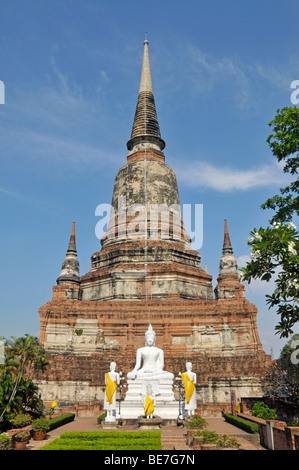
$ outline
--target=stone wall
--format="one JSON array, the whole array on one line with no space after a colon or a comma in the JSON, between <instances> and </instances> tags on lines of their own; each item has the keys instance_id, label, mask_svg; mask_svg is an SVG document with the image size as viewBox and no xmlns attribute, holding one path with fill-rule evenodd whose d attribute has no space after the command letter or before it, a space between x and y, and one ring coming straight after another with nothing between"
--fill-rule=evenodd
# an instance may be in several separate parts
<instances>
[{"instance_id":1,"label":"stone wall","mask_svg":"<svg viewBox=\"0 0 299 470\"><path fill-rule=\"evenodd\" d=\"M132 301L87 301L71 300L67 296L69 286L65 285L53 287L53 299L39 309L41 325L40 334L40 340L46 349L54 353L90 354L113 349L118 351L135 352L137 347L144 346L144 334L151 322L156 333L156 346L166 350L171 357L181 353L188 357L198 353L208 356L265 356L259 338L256 326L257 308L245 299L200 300L196 301L179 299L170 296L168 300Z\"/></svg>"},{"instance_id":2,"label":"stone wall","mask_svg":"<svg viewBox=\"0 0 299 470\"><path fill-rule=\"evenodd\" d=\"M259 427L260 443L265 448L272 450L299 450L299 427L289 427L286 422L278 420L266 420L249 415L247 411L247 413L237 413L237 417L238 416L247 420L257 423Z\"/></svg>"},{"instance_id":3,"label":"stone wall","mask_svg":"<svg viewBox=\"0 0 299 470\"><path fill-rule=\"evenodd\" d=\"M260 444L269 449L273 450L298 450L298 448L296 449L296 445L295 436L296 436L298 440L299 434L299 427L290 427L286 426L286 423L274 421L268 421L259 424Z\"/></svg>"},{"instance_id":4,"label":"stone wall","mask_svg":"<svg viewBox=\"0 0 299 470\"><path fill-rule=\"evenodd\" d=\"M191 361L198 378L197 394L199 406L207 412L219 415L230 403L232 389L236 392L237 402L244 396L257 396L262 395L254 372L272 359L263 352L256 325L257 308L244 297L236 297L225 299L190 300L169 296L168 300L130 300L96 301L79 300L81 287L64 284L53 287L53 299L39 309L41 325L40 334L40 342L49 354L51 367L47 372L36 374L36 381L42 392L43 399L49 401L56 399L66 406L78 403L86 404L103 401L104 385L104 374L109 370L110 362L116 362L118 371L122 371L125 376L135 365L136 349L145 345L144 335L150 322L156 334L156 346L164 350L165 358L165 369L177 376L179 372L184 372L186 361ZM72 286L73 296L68 295Z\"/></svg>"}]
</instances>

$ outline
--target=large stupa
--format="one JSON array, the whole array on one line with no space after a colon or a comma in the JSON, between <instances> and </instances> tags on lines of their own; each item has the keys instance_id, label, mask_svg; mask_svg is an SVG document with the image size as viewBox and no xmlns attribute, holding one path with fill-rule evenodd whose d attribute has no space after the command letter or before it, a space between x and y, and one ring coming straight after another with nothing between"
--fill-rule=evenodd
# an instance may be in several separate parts
<instances>
[{"instance_id":1,"label":"large stupa","mask_svg":"<svg viewBox=\"0 0 299 470\"><path fill-rule=\"evenodd\" d=\"M147 40L145 40L142 70L137 104L130 138L127 144L127 163L116 173L111 204L112 210L107 232L102 237L100 250L91 255L91 267L87 274L80 276L75 236L75 224L73 224L70 241L57 283L53 288L53 299L39 308L40 322L40 341L49 354L51 367L47 372L36 377L43 399L50 402L54 399L63 407L81 406L85 409L90 409L103 401L104 375L112 360L125 375L134 365L136 349L143 344L145 331L151 322L155 330L157 345L165 351L165 367L176 376L188 359L198 375L198 405L204 414L216 413L229 408L232 390L238 399L245 396L257 396L260 392L259 383L253 371L270 359L263 351L256 325L257 308L246 299L244 286L240 281L226 220L224 224L224 241L216 287L213 291L212 278L201 265L201 254L191 248L191 240L184 226L176 177L172 168L165 163L165 143L161 136L152 86Z\"/></svg>"}]
</instances>

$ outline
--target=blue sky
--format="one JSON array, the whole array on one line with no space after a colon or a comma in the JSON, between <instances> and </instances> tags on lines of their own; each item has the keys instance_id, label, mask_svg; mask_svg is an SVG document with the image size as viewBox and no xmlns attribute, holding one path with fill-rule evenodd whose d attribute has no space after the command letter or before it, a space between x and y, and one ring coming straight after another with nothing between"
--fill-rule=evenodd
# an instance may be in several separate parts
<instances>
[{"instance_id":1,"label":"blue sky","mask_svg":"<svg viewBox=\"0 0 299 470\"><path fill-rule=\"evenodd\" d=\"M251 229L267 224L272 213L260 210L260 204L277 192L288 180L276 162L266 142L270 129L268 125L279 107L290 106L291 82L299 79L298 40L298 1L225 0L151 1L138 0L11 1L0 3L1 19L0 44L0 79L5 83L5 104L0 106L0 194L1 224L0 239L1 271L0 336L20 336L27 333L39 336L38 308L52 298L52 286L56 284L69 239L72 222L76 221L77 248L81 275L89 271L91 254L101 247L95 235L95 209L98 204L111 202L115 174L126 162L126 143L130 136L138 93L145 33L148 33L152 80L161 134L166 143L165 160L176 172L182 204L204 204L204 241L200 251L216 284L223 240L223 219L227 218L235 256L242 266L250 251L246 243ZM277 356L284 344L275 334L276 313L267 309L264 296L271 286L266 283L254 283L247 288L247 298L258 307L258 327L264 350Z\"/></svg>"}]
</instances>

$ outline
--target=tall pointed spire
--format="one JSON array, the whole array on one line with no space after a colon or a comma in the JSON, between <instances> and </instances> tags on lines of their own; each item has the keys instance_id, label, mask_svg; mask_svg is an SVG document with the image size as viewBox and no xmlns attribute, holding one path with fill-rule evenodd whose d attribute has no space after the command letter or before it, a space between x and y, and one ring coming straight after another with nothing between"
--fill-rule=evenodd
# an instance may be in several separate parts
<instances>
[{"instance_id":1,"label":"tall pointed spire","mask_svg":"<svg viewBox=\"0 0 299 470\"><path fill-rule=\"evenodd\" d=\"M223 250L223 254L233 254L233 250L232 247L228 230L227 221L227 219L224 219L224 237Z\"/></svg>"},{"instance_id":2,"label":"tall pointed spire","mask_svg":"<svg viewBox=\"0 0 299 470\"><path fill-rule=\"evenodd\" d=\"M146 37L144 44L144 48L142 69L140 83L139 92L135 114L131 135L131 137L127 144L127 148L131 151L136 148L141 150L147 148L151 148L159 150L163 150L165 146L165 142L162 140L158 121L153 93L151 76L149 59L148 46L149 43Z\"/></svg>"},{"instance_id":3,"label":"tall pointed spire","mask_svg":"<svg viewBox=\"0 0 299 470\"><path fill-rule=\"evenodd\" d=\"M67 253L73 252L77 254L76 248L75 233L75 222L73 222L71 234L68 248Z\"/></svg>"},{"instance_id":4,"label":"tall pointed spire","mask_svg":"<svg viewBox=\"0 0 299 470\"><path fill-rule=\"evenodd\" d=\"M227 299L235 297L244 298L245 294L244 285L240 282L238 266L237 261L233 253L232 245L230 239L226 218L224 221L224 239L222 252L223 252L219 265L219 276L217 280L218 281L215 290L216 299Z\"/></svg>"},{"instance_id":5,"label":"tall pointed spire","mask_svg":"<svg viewBox=\"0 0 299 470\"><path fill-rule=\"evenodd\" d=\"M220 261L220 266L219 273L220 275L227 274L238 274L238 268L236 259L233 254L233 251L228 230L227 219L225 219L224 222L224 240L222 252L223 254Z\"/></svg>"},{"instance_id":6,"label":"tall pointed spire","mask_svg":"<svg viewBox=\"0 0 299 470\"><path fill-rule=\"evenodd\" d=\"M65 258L63 262L60 275L57 280L57 284L67 283L71 283L80 284L79 265L77 258L77 254L75 236L75 222L73 222L69 243Z\"/></svg>"},{"instance_id":7,"label":"tall pointed spire","mask_svg":"<svg viewBox=\"0 0 299 470\"><path fill-rule=\"evenodd\" d=\"M153 92L151 76L149 59L148 46L149 43L147 39L145 39L144 44L143 62L142 67L141 78L140 82L139 93L142 92Z\"/></svg>"}]
</instances>

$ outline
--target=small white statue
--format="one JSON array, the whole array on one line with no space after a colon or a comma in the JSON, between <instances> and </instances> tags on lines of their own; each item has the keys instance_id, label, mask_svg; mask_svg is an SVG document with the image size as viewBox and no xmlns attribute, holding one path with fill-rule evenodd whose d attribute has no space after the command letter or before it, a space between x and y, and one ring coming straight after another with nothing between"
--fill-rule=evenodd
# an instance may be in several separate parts
<instances>
[{"instance_id":1,"label":"small white statue","mask_svg":"<svg viewBox=\"0 0 299 470\"><path fill-rule=\"evenodd\" d=\"M181 376L184 384L186 397L185 409L187 413L189 416L193 415L197 407L196 396L196 387L195 387L197 379L196 373L192 372L192 363L187 361L186 366L186 372L182 373Z\"/></svg>"},{"instance_id":2,"label":"small white statue","mask_svg":"<svg viewBox=\"0 0 299 470\"><path fill-rule=\"evenodd\" d=\"M116 362L110 362L110 372L105 374L105 382L106 388L105 393L104 408L107 412L106 416L105 421L115 421L116 419L116 389L120 382L120 377L119 373L115 372L116 366Z\"/></svg>"},{"instance_id":3,"label":"small white statue","mask_svg":"<svg viewBox=\"0 0 299 470\"><path fill-rule=\"evenodd\" d=\"M156 402L155 398L155 394L152 389L152 387L150 383L146 384L146 394L143 398L144 407L144 411L147 416L147 418L153 418L153 414Z\"/></svg>"},{"instance_id":4,"label":"small white statue","mask_svg":"<svg viewBox=\"0 0 299 470\"><path fill-rule=\"evenodd\" d=\"M164 368L164 354L163 350L154 346L156 336L154 331L150 324L145 336L145 340L146 346L141 348L137 349L136 358L136 362L135 366L133 370L127 374L127 378L130 379L142 378L143 379L173 379L174 375L173 374L163 370ZM142 368L141 365L142 361L143 363Z\"/></svg>"}]
</instances>

